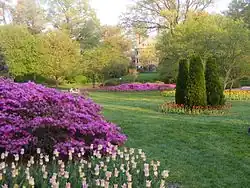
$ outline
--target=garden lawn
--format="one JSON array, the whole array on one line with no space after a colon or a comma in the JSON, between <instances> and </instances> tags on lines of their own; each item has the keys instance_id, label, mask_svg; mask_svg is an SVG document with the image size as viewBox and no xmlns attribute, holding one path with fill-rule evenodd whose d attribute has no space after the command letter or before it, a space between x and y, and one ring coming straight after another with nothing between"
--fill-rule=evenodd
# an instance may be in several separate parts
<instances>
[{"instance_id":1,"label":"garden lawn","mask_svg":"<svg viewBox=\"0 0 250 188\"><path fill-rule=\"evenodd\" d=\"M230 114L223 116L200 116L169 114L163 114L158 111L158 106L167 100L173 100L173 98L168 99L161 96L159 92L136 92L130 93L108 92L93 92L89 94L95 101L104 107L104 116L109 120L119 125L122 129L124 133L128 135L127 147L142 148L148 155L152 159L160 160L163 166L170 170L169 183L178 183L181 187L196 188L211 188L219 187L246 188L250 187L250 135L247 134L247 130L250 125L250 102L234 102Z\"/></svg>"}]
</instances>

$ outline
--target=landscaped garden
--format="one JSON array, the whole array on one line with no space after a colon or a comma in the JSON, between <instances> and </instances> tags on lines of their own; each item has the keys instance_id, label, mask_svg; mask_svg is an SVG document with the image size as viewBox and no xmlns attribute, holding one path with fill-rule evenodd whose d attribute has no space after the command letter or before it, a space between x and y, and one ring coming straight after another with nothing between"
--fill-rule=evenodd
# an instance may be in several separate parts
<instances>
[{"instance_id":1,"label":"landscaped garden","mask_svg":"<svg viewBox=\"0 0 250 188\"><path fill-rule=\"evenodd\" d=\"M208 187L248 187L250 182L249 178L250 172L250 155L249 148L250 140L247 132L250 125L249 109L250 101L232 101L232 107L229 113L223 116L211 115L201 115L163 114L159 111L159 107L162 103L167 102L174 101L174 97L162 97L159 92L136 92L128 93L106 92L91 92L90 95L95 101L104 107L104 116L109 120L119 125L128 137L128 140L125 145L129 147L133 147L142 148L148 155L149 159L160 160L162 165L171 172L167 182L185 187Z\"/></svg>"},{"instance_id":2,"label":"landscaped garden","mask_svg":"<svg viewBox=\"0 0 250 188\"><path fill-rule=\"evenodd\" d=\"M136 0L126 5L124 12L120 12L119 22L115 15L121 11L120 1L97 0L38 0L13 1L1 0L0 5L0 188L228 188L250 188L250 10L250 2L243 0L232 0L225 11L217 1L209 0ZM117 24L105 24L106 16L110 19L116 19ZM221 14L210 12L220 8ZM105 16L101 16L104 9Z\"/></svg>"}]
</instances>

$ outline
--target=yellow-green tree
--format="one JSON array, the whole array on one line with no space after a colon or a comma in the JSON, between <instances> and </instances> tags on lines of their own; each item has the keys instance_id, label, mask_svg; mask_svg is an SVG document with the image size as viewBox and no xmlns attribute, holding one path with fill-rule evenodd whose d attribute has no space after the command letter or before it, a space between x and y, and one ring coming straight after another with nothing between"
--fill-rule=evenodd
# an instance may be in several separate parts
<instances>
[{"instance_id":1,"label":"yellow-green tree","mask_svg":"<svg viewBox=\"0 0 250 188\"><path fill-rule=\"evenodd\" d=\"M156 53L155 47L153 45L152 47L144 49L139 53L139 56L140 64L145 67L149 68L150 65L158 65L158 59Z\"/></svg>"},{"instance_id":2,"label":"yellow-green tree","mask_svg":"<svg viewBox=\"0 0 250 188\"><path fill-rule=\"evenodd\" d=\"M90 77L92 81L93 87L95 87L96 81L99 80L103 80L104 78L103 69L108 66L113 58L115 58L115 51L112 50L112 48L103 45L89 50L85 51L82 56L82 66L85 74L89 76Z\"/></svg>"},{"instance_id":3,"label":"yellow-green tree","mask_svg":"<svg viewBox=\"0 0 250 188\"><path fill-rule=\"evenodd\" d=\"M10 72L12 76L22 76L28 74L39 74L41 69L40 65L41 65L40 61L41 59L40 54L38 48L38 41L35 36L32 35L28 30L28 29L22 26L4 25L6 26L0 26L0 44L1 50L2 50L6 60L6 62L9 67Z\"/></svg>"},{"instance_id":4,"label":"yellow-green tree","mask_svg":"<svg viewBox=\"0 0 250 188\"><path fill-rule=\"evenodd\" d=\"M55 80L57 86L65 77L69 76L74 72L78 70L81 71L79 70L80 58L80 48L79 44L75 41L74 41L66 34L60 31L55 31L43 34L42 33L39 37L40 41L40 50L42 58L43 63L42 64L42 70L41 70L43 75Z\"/></svg>"}]
</instances>

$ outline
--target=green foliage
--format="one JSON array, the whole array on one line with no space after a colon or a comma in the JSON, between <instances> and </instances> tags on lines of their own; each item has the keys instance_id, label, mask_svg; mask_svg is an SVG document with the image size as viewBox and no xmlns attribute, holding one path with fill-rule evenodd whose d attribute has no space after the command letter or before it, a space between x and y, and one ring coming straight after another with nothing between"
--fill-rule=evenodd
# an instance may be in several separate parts
<instances>
[{"instance_id":1,"label":"green foliage","mask_svg":"<svg viewBox=\"0 0 250 188\"><path fill-rule=\"evenodd\" d=\"M31 74L40 73L41 69L41 65L40 56L38 49L38 42L35 36L32 35L28 30L28 29L22 26L4 25L6 26L0 26L0 45L3 51L3 53L6 59L6 62L9 67L10 72L13 77L27 74Z\"/></svg>"},{"instance_id":2,"label":"green foliage","mask_svg":"<svg viewBox=\"0 0 250 188\"><path fill-rule=\"evenodd\" d=\"M106 77L119 77L126 74L128 66L129 61L127 57L129 51L131 46L130 40L127 39L123 34L121 28L117 27L106 26L102 28L103 37L102 35L102 41L100 45L94 48L84 51L82 55L82 65L84 69L86 75L87 75L92 79L93 87L95 87L95 83L97 79L103 82Z\"/></svg>"},{"instance_id":3,"label":"green foliage","mask_svg":"<svg viewBox=\"0 0 250 188\"><path fill-rule=\"evenodd\" d=\"M99 26L99 20L97 19L95 11L91 8L89 0L49 0L51 1L46 1L45 6L47 6L47 18L51 24L62 31L66 32L67 33L73 38L78 39L83 44L89 43L92 39L88 38L90 36L89 33L89 29L86 29L86 25L90 20L94 22L93 26L91 22L91 27L96 30L95 26ZM86 33L83 31L87 31ZM95 41L95 36L94 39Z\"/></svg>"},{"instance_id":4,"label":"green foliage","mask_svg":"<svg viewBox=\"0 0 250 188\"><path fill-rule=\"evenodd\" d=\"M204 60L210 56L216 57L219 61L219 67L220 74L223 79L224 88L229 84L237 80L250 74L250 65L249 61L250 43L249 39L250 35L249 31L241 20L233 20L224 16L218 15L210 15L207 13L199 13L195 14L191 14L184 24L179 24L175 29L175 33L166 32L159 38L157 47L161 61L160 70L162 72L167 72L172 75L176 75L178 69L176 69L177 65L176 60L183 57L187 57L195 52Z\"/></svg>"},{"instance_id":5,"label":"green foliage","mask_svg":"<svg viewBox=\"0 0 250 188\"><path fill-rule=\"evenodd\" d=\"M74 77L72 81L74 82L72 83L83 84L87 84L88 82L88 78L85 76L82 75L78 75Z\"/></svg>"},{"instance_id":6,"label":"green foliage","mask_svg":"<svg viewBox=\"0 0 250 188\"><path fill-rule=\"evenodd\" d=\"M110 79L105 81L104 84L106 86L114 86L119 85L123 82L122 81L116 78L114 79Z\"/></svg>"},{"instance_id":7,"label":"green foliage","mask_svg":"<svg viewBox=\"0 0 250 188\"><path fill-rule=\"evenodd\" d=\"M55 32L51 32L43 34L42 33L39 37L40 41L40 49L42 56L43 63L42 74L50 78L55 80L57 85L64 79L77 71L82 71L80 70L79 70L80 52L80 48L78 43L70 39L69 36L64 33L60 31L53 31Z\"/></svg>"},{"instance_id":8,"label":"green foliage","mask_svg":"<svg viewBox=\"0 0 250 188\"><path fill-rule=\"evenodd\" d=\"M187 83L187 97L185 105L189 108L191 109L196 106L205 106L207 105L206 88L204 71L204 67L202 61L200 57L195 55L191 57L190 62L189 75Z\"/></svg>"},{"instance_id":9,"label":"green foliage","mask_svg":"<svg viewBox=\"0 0 250 188\"><path fill-rule=\"evenodd\" d=\"M103 45L100 46L92 49L91 49L84 51L82 55L82 61L81 65L83 69L85 74L92 80L93 87L95 87L96 81L99 80L103 80L104 78L103 69L109 65L111 60L112 60L112 55L115 55L110 47Z\"/></svg>"},{"instance_id":10,"label":"green foliage","mask_svg":"<svg viewBox=\"0 0 250 188\"><path fill-rule=\"evenodd\" d=\"M110 79L105 81L105 85L118 85L124 83L131 83L136 82L145 83L149 82L150 83L154 83L161 80L160 79L159 73L155 72L149 72L147 73L139 73L137 77L136 76L136 80L133 75L127 75L120 78L122 79L118 78Z\"/></svg>"},{"instance_id":11,"label":"green foliage","mask_svg":"<svg viewBox=\"0 0 250 188\"><path fill-rule=\"evenodd\" d=\"M82 27L78 36L76 40L80 42L81 49L84 50L90 49L96 47L100 44L101 36L101 34L100 23L92 19L88 20L87 20Z\"/></svg>"},{"instance_id":12,"label":"green foliage","mask_svg":"<svg viewBox=\"0 0 250 188\"><path fill-rule=\"evenodd\" d=\"M175 98L176 104L185 104L185 102L187 94L187 84L189 73L188 67L188 63L187 59L181 59L179 63L179 71L177 79L176 88Z\"/></svg>"},{"instance_id":13,"label":"green foliage","mask_svg":"<svg viewBox=\"0 0 250 188\"><path fill-rule=\"evenodd\" d=\"M103 73L105 78L119 78L123 76L127 75L128 71L129 61L129 59L125 58L121 58L117 59L113 59L111 60L109 65L103 69Z\"/></svg>"},{"instance_id":14,"label":"green foliage","mask_svg":"<svg viewBox=\"0 0 250 188\"><path fill-rule=\"evenodd\" d=\"M232 0L228 8L228 11L225 12L226 15L234 19L243 19L244 21L248 26L250 29L250 2L245 0Z\"/></svg>"},{"instance_id":15,"label":"green foliage","mask_svg":"<svg viewBox=\"0 0 250 188\"><path fill-rule=\"evenodd\" d=\"M206 83L207 100L207 104L213 106L224 105L225 103L225 98L223 92L224 91L223 88L222 84L220 81L218 65L216 62L217 61L213 58L209 58L206 63L205 77Z\"/></svg>"}]
</instances>

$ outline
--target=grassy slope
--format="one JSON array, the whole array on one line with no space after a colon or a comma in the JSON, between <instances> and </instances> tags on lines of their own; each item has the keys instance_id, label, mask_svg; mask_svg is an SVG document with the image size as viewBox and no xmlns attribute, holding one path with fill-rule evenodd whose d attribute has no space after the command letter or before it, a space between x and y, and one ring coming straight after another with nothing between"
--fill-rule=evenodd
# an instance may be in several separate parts
<instances>
[{"instance_id":1,"label":"grassy slope","mask_svg":"<svg viewBox=\"0 0 250 188\"><path fill-rule=\"evenodd\" d=\"M161 97L158 92L138 93L117 93L95 92L90 95L95 101L104 106L104 114L107 119L118 124L129 137L126 145L130 147L141 148L145 150L148 156L152 159L160 160L165 167L171 171L169 182L178 183L185 187L195 188L212 187L222 187L245 188L250 186L250 137L247 133L247 129L250 125L250 102L234 102L231 114L223 117L176 115L165 115L158 112L158 105L162 103L165 99Z\"/></svg>"}]
</instances>

